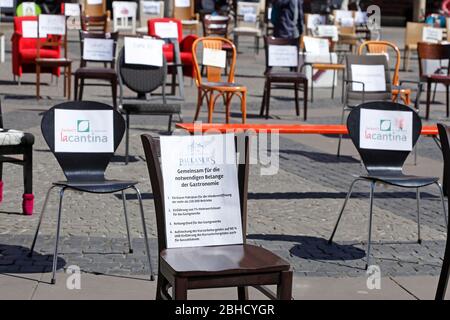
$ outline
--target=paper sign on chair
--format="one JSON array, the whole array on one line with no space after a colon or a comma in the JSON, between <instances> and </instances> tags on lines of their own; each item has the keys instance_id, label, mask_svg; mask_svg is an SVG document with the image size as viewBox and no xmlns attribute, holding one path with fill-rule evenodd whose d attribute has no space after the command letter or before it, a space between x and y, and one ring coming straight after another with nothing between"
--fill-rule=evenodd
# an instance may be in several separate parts
<instances>
[{"instance_id":1,"label":"paper sign on chair","mask_svg":"<svg viewBox=\"0 0 450 320\"><path fill-rule=\"evenodd\" d=\"M80 16L80 5L76 3L65 3L64 6L64 12L65 16L76 16L74 17Z\"/></svg>"},{"instance_id":2,"label":"paper sign on chair","mask_svg":"<svg viewBox=\"0 0 450 320\"><path fill-rule=\"evenodd\" d=\"M43 38L49 35L64 35L66 32L66 19L64 15L41 14L38 18L39 22L39 37Z\"/></svg>"},{"instance_id":3,"label":"paper sign on chair","mask_svg":"<svg viewBox=\"0 0 450 320\"><path fill-rule=\"evenodd\" d=\"M203 65L221 68L225 68L226 64L226 51L222 50L217 50L208 48L204 48L203 51Z\"/></svg>"},{"instance_id":4,"label":"paper sign on chair","mask_svg":"<svg viewBox=\"0 0 450 320\"><path fill-rule=\"evenodd\" d=\"M160 3L157 1L144 1L143 4L143 12L146 14L155 15L159 15L160 13Z\"/></svg>"},{"instance_id":5,"label":"paper sign on chair","mask_svg":"<svg viewBox=\"0 0 450 320\"><path fill-rule=\"evenodd\" d=\"M85 38L83 46L83 57L85 60L102 61L111 61L113 58L113 49L114 41L111 39L103 39L89 38Z\"/></svg>"},{"instance_id":6,"label":"paper sign on chair","mask_svg":"<svg viewBox=\"0 0 450 320\"><path fill-rule=\"evenodd\" d=\"M178 27L176 23L172 22L158 22L154 24L155 30L155 34L161 38L164 39L171 39L178 38Z\"/></svg>"},{"instance_id":7,"label":"paper sign on chair","mask_svg":"<svg viewBox=\"0 0 450 320\"><path fill-rule=\"evenodd\" d=\"M24 38L37 38L38 36L38 22L36 21L22 21L22 34Z\"/></svg>"},{"instance_id":8,"label":"paper sign on chair","mask_svg":"<svg viewBox=\"0 0 450 320\"><path fill-rule=\"evenodd\" d=\"M268 50L268 65L271 67L297 67L298 63L298 56L299 54L297 46L281 45L269 45Z\"/></svg>"},{"instance_id":9,"label":"paper sign on chair","mask_svg":"<svg viewBox=\"0 0 450 320\"><path fill-rule=\"evenodd\" d=\"M190 0L175 0L175 7L184 7L182 8L190 7Z\"/></svg>"},{"instance_id":10,"label":"paper sign on chair","mask_svg":"<svg viewBox=\"0 0 450 320\"><path fill-rule=\"evenodd\" d=\"M125 37L124 41L125 53L125 63L130 64L146 65L159 67L163 67L163 47L164 41L155 39L145 38Z\"/></svg>"},{"instance_id":11,"label":"paper sign on chair","mask_svg":"<svg viewBox=\"0 0 450 320\"><path fill-rule=\"evenodd\" d=\"M385 69L384 65L360 65L353 64L351 67L352 77L352 81L364 83L364 87L361 83L352 83L352 91L362 92L364 88L365 92L381 92L386 91L386 78Z\"/></svg>"}]
</instances>

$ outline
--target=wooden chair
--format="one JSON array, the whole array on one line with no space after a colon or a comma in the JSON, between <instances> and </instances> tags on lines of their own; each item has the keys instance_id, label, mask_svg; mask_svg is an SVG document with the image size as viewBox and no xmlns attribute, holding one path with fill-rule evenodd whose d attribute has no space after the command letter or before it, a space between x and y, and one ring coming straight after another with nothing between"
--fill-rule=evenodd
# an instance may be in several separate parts
<instances>
[{"instance_id":1,"label":"wooden chair","mask_svg":"<svg viewBox=\"0 0 450 320\"><path fill-rule=\"evenodd\" d=\"M113 1L112 5L113 11L113 32L121 32L121 33L125 31L125 34L129 34L134 35L136 32L137 8L137 2L121 1Z\"/></svg>"},{"instance_id":2,"label":"wooden chair","mask_svg":"<svg viewBox=\"0 0 450 320\"><path fill-rule=\"evenodd\" d=\"M106 33L108 29L108 17L105 13L104 15L98 16L92 16L82 15L81 18L81 30L88 32L95 32Z\"/></svg>"},{"instance_id":3,"label":"wooden chair","mask_svg":"<svg viewBox=\"0 0 450 320\"><path fill-rule=\"evenodd\" d=\"M449 117L449 102L450 98L449 94L450 78L450 66L439 68L438 72L442 71L446 72L443 74L435 73L427 74L424 69L423 60L445 60L450 64L450 44L435 44L431 43L419 42L418 44L419 66L419 73L420 81L427 83L426 119L429 119L431 99L431 88L432 84L443 84L446 88L446 116Z\"/></svg>"},{"instance_id":4,"label":"wooden chair","mask_svg":"<svg viewBox=\"0 0 450 320\"><path fill-rule=\"evenodd\" d=\"M71 74L72 60L68 59L67 38L67 26L65 22L65 30L63 35L47 35L44 41L37 41L37 47L36 68L36 96L38 101L40 98L40 91L41 69L56 68L63 68L64 78L64 87L63 89L64 95L69 101L71 94ZM53 47L61 47L64 52L64 57L56 58L42 58L40 54L42 49L52 48Z\"/></svg>"},{"instance_id":5,"label":"wooden chair","mask_svg":"<svg viewBox=\"0 0 450 320\"><path fill-rule=\"evenodd\" d=\"M106 20L105 27L104 25L105 30L110 30L109 24L110 22L111 16L111 12L106 8L107 2L106 0L102 0L102 3L100 4L95 3L91 4L89 0L84 0L83 5L83 11L82 16L95 17L102 17L106 14ZM95 19L91 19L91 27L93 27L96 23ZM103 20L101 22L97 22L102 26L103 26Z\"/></svg>"},{"instance_id":6,"label":"wooden chair","mask_svg":"<svg viewBox=\"0 0 450 320\"><path fill-rule=\"evenodd\" d=\"M164 1L148 1L140 0L139 5L139 13L140 27L137 28L137 33L147 35L148 33L148 20L156 18L164 18L164 7L165 9ZM157 10L152 6L157 3Z\"/></svg>"},{"instance_id":7,"label":"wooden chair","mask_svg":"<svg viewBox=\"0 0 450 320\"><path fill-rule=\"evenodd\" d=\"M289 67L289 70L280 71L273 68L277 68L269 64L270 58L269 56L270 52L269 46L295 46L297 55L298 57L299 47L299 43L298 39L286 39L270 37L264 37L266 58L265 83L262 103L261 105L260 116L266 115L265 116L267 120L269 116L270 99L271 95L271 89L283 89L294 90L295 96L295 103L296 115L300 116L298 91L301 84L303 87L304 99L304 119L306 122L307 116L308 84L308 80L305 74L298 71L299 67L297 56L297 65L294 67Z\"/></svg>"},{"instance_id":8,"label":"wooden chair","mask_svg":"<svg viewBox=\"0 0 450 320\"><path fill-rule=\"evenodd\" d=\"M292 272L288 263L274 254L262 247L246 244L247 198L249 167L249 154L248 137L245 142L245 150L239 153L240 159L238 169L238 177L243 236L243 244L235 245L210 246L187 248L168 248L166 239L163 179L159 155L159 141L148 135L141 135L153 192L158 234L159 264L156 299L166 299L185 300L189 289L232 287L238 287L238 299L243 300L248 299L247 286L254 286L271 298L290 300L292 292ZM277 295L275 295L267 289L263 285L277 285ZM172 297L168 292L168 287L172 287ZM225 259L216 259L219 254Z\"/></svg>"},{"instance_id":9,"label":"wooden chair","mask_svg":"<svg viewBox=\"0 0 450 320\"><path fill-rule=\"evenodd\" d=\"M191 34L198 34L199 19L199 15L195 13L195 0L190 0L190 7L176 7L176 1L173 2L173 18L181 20L182 25L184 30L189 30Z\"/></svg>"},{"instance_id":10,"label":"wooden chair","mask_svg":"<svg viewBox=\"0 0 450 320\"><path fill-rule=\"evenodd\" d=\"M215 105L217 98L223 97L226 109L226 123L229 123L230 117L230 108L232 96L236 95L240 98L241 102L242 122L245 123L246 119L246 99L247 89L245 86L235 83L234 79L236 59L236 49L233 43L228 39L217 37L202 37L194 41L192 49L194 62L194 66L196 74L196 84L198 88L198 96L196 112L193 121L197 121L204 98L208 102L208 122L211 123ZM229 70L227 80L223 82L221 74L222 68L210 66L206 66L206 75L207 81L202 81L202 74L199 65L197 48L201 43L204 49L206 48L214 50L223 50L224 44L231 48L231 62L229 65Z\"/></svg>"},{"instance_id":11,"label":"wooden chair","mask_svg":"<svg viewBox=\"0 0 450 320\"><path fill-rule=\"evenodd\" d=\"M410 59L411 52L417 51L417 44L422 41L422 31L425 26L425 23L407 22L406 29L405 37L404 60L403 68L405 71L409 71Z\"/></svg>"},{"instance_id":12,"label":"wooden chair","mask_svg":"<svg viewBox=\"0 0 450 320\"><path fill-rule=\"evenodd\" d=\"M237 2L236 21L236 26L232 30L234 42L238 50L239 49L238 40L240 36L254 37L255 43L255 54L259 54L259 40L262 34L260 27L260 14L259 16L260 8L260 3L246 2Z\"/></svg>"}]
</instances>

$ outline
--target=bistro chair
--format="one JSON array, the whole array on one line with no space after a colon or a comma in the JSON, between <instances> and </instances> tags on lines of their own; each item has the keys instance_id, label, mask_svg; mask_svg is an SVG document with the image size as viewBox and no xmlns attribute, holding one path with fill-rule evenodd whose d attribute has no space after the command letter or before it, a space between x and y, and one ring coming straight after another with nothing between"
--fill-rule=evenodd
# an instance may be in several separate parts
<instances>
[{"instance_id":1,"label":"bistro chair","mask_svg":"<svg viewBox=\"0 0 450 320\"><path fill-rule=\"evenodd\" d=\"M450 79L450 44L437 44L420 42L416 45L418 46L419 64L419 73L420 81L426 83L427 87L426 115L425 118L429 119L431 99L432 84L436 85L440 84L446 86L446 117L449 118L450 108L450 97L449 93ZM428 72L431 70L425 70L424 66L425 60L439 60L441 66L436 71ZM447 65L443 64L442 61L446 61Z\"/></svg>"},{"instance_id":2,"label":"bistro chair","mask_svg":"<svg viewBox=\"0 0 450 320\"><path fill-rule=\"evenodd\" d=\"M184 30L189 30L191 34L198 34L199 19L199 15L195 13L195 6L196 0L189 0L189 6L185 7L176 7L177 2L175 0L173 3L173 18L180 20L182 24Z\"/></svg>"},{"instance_id":3,"label":"bistro chair","mask_svg":"<svg viewBox=\"0 0 450 320\"><path fill-rule=\"evenodd\" d=\"M164 18L164 7L165 9L164 1L149 1L139 0L139 13L140 27L137 28L137 33L147 35L148 33L148 20L156 18Z\"/></svg>"},{"instance_id":4,"label":"bistro chair","mask_svg":"<svg viewBox=\"0 0 450 320\"><path fill-rule=\"evenodd\" d=\"M3 163L8 163L20 165L23 167L23 171L24 193L22 199L22 212L26 215L32 215L34 207L33 182L32 180L33 166L33 152L34 136L30 133L4 128L1 105L1 100L0 102L0 204L3 200L4 183L2 179L3 173ZM11 157L17 155L22 156L22 159L14 157Z\"/></svg>"},{"instance_id":5,"label":"bistro chair","mask_svg":"<svg viewBox=\"0 0 450 320\"><path fill-rule=\"evenodd\" d=\"M450 183L450 140L450 130L449 126L442 124L438 123L437 125L438 127L444 166L443 183L443 191L445 196L449 197ZM448 281L450 274L450 228L447 231L447 238L442 267L435 297L436 300L444 300L447 289ZM450 207L449 210L450 213Z\"/></svg>"},{"instance_id":6,"label":"bistro chair","mask_svg":"<svg viewBox=\"0 0 450 320\"><path fill-rule=\"evenodd\" d=\"M298 39L286 39L270 37L264 37L265 49L266 56L265 60L266 64L265 77L265 82L262 102L261 105L260 116L266 115L265 116L267 120L269 117L269 112L271 93L271 89L281 89L294 90L296 115L300 117L299 100L298 93L301 85L303 88L304 117L305 122L307 118L308 82L308 79L304 73L299 72L299 61L298 57L299 47L299 43ZM270 64L270 46L276 46L295 47L295 53L297 62L297 66L284 67L284 71L280 71L278 67Z\"/></svg>"},{"instance_id":7,"label":"bistro chair","mask_svg":"<svg viewBox=\"0 0 450 320\"><path fill-rule=\"evenodd\" d=\"M239 160L237 181L239 188L239 195L242 220L243 244L210 246L186 248L168 248L166 239L165 218L164 189L160 158L160 147L159 140L148 135L141 135L142 141L145 154L153 192L158 234L159 262L156 299L175 300L183 300L187 299L188 290L193 289L228 287L238 287L238 300L248 300L248 292L246 287L253 286L268 296L273 299L291 300L292 288L292 274L289 263L271 252L259 246L246 244L247 203L249 170L249 151L248 138L245 139L245 150L239 153ZM277 285L277 295L264 287L264 285ZM168 292L169 287L172 287L172 297Z\"/></svg>"},{"instance_id":8,"label":"bistro chair","mask_svg":"<svg viewBox=\"0 0 450 320\"><path fill-rule=\"evenodd\" d=\"M51 283L55 285L55 276L57 264L58 248L60 235L63 197L66 190L71 190L96 194L116 193L121 192L124 209L125 221L127 232L129 248L129 253L133 252L127 214L125 190L129 189L133 189L136 193L139 202L147 256L152 280L153 276L148 239L141 194L137 187L137 181L110 180L105 178L105 171L122 139L125 129L125 122L120 113L109 106L102 103L85 101L73 101L59 104L44 113L41 124L41 129L45 140L51 151L57 160L67 179L66 181L53 182L47 193L30 252L30 256L33 254L38 234L45 212L49 196L52 190L56 188L59 189L59 203L56 234L53 262L52 277ZM55 132L56 121L55 112L57 110L95 111L101 113L105 113L105 117L109 115L111 110L113 114L113 124L114 152L105 152L61 152L55 151L56 137ZM74 127L78 129L77 119L71 119Z\"/></svg>"},{"instance_id":9,"label":"bistro chair","mask_svg":"<svg viewBox=\"0 0 450 320\"><path fill-rule=\"evenodd\" d=\"M109 34L99 33L92 33L84 31L80 31L81 45L81 55L80 68L77 69L74 74L74 100L82 100L83 96L83 92L85 84L85 80L101 80L109 82L112 90L113 107L117 108L117 74L115 68L115 60L118 36L118 32ZM111 56L111 58L107 60L103 59L98 59L94 60L91 58L85 56L84 47L84 43L86 39L95 39L101 41L113 41ZM87 66L87 62L109 64L109 67ZM92 84L91 85L97 86L100 84ZM79 88L79 94L77 93Z\"/></svg>"},{"instance_id":10,"label":"bistro chair","mask_svg":"<svg viewBox=\"0 0 450 320\"><path fill-rule=\"evenodd\" d=\"M242 124L246 122L246 102L247 88L235 82L234 76L235 72L236 56L236 49L233 43L228 39L216 37L202 37L194 41L192 50L194 61L194 65L196 72L196 83L198 90L197 106L194 118L194 121L197 121L203 101L206 99L208 106L208 122L211 123L212 121L215 104L218 98L223 98L226 110L226 123L229 123L230 115L231 99L236 95L241 99ZM198 45L202 45L203 49L209 49L218 51L223 50L224 45L232 48L232 55L231 64L229 64L229 72L226 80L222 80L221 72L223 68L215 66L206 65L206 81L203 81L199 65L198 49Z\"/></svg>"},{"instance_id":11,"label":"bistro chair","mask_svg":"<svg viewBox=\"0 0 450 320\"><path fill-rule=\"evenodd\" d=\"M166 100L165 86L167 71L167 66L165 60L163 67L129 64L125 64L125 48L123 48L119 54L117 69L117 73L119 77L119 107L126 117L126 165L129 161L129 141L130 115L163 115L169 117L168 130L169 134L172 130L172 119L173 115L178 115L180 122L182 122L181 109L181 104L168 104ZM160 86L162 90L162 103L150 103L146 98L147 95L159 88ZM123 91L124 86L137 93L139 99L131 102L124 102Z\"/></svg>"},{"instance_id":12,"label":"bistro chair","mask_svg":"<svg viewBox=\"0 0 450 320\"><path fill-rule=\"evenodd\" d=\"M418 243L421 244L420 225L420 188L432 185L436 185L440 193L443 209L443 215L447 224L447 218L442 189L437 177L426 177L403 174L403 165L411 151L395 150L369 149L360 147L360 134L361 110L364 109L384 111L393 111L408 112L412 114L412 150L421 134L422 124L417 112L407 106L389 101L376 101L362 104L352 109L347 120L347 127L349 135L361 158L362 162L367 170L367 174L361 175L353 180L339 214L337 221L330 238L329 243L331 244L343 213L354 186L359 181L365 181L370 183L370 199L369 222L366 265L366 270L370 263L371 235L372 226L374 193L376 184L380 183L396 187L411 189L416 191L417 206Z\"/></svg>"},{"instance_id":13,"label":"bistro chair","mask_svg":"<svg viewBox=\"0 0 450 320\"><path fill-rule=\"evenodd\" d=\"M226 15L215 15L207 14L203 16L202 20L203 34L204 37L219 37L229 39L229 32L230 16ZM227 63L229 63L230 57L232 54L233 48L227 43L222 43L222 50L226 51L227 55ZM227 74L227 68L225 68L225 74ZM203 67L202 69L202 75L203 73Z\"/></svg>"},{"instance_id":14,"label":"bistro chair","mask_svg":"<svg viewBox=\"0 0 450 320\"><path fill-rule=\"evenodd\" d=\"M239 37L242 36L254 37L255 45L255 54L258 55L259 53L259 42L262 32L260 26L260 2L246 2L240 1L237 3L236 18L236 26L232 29L234 43L239 51Z\"/></svg>"}]
</instances>

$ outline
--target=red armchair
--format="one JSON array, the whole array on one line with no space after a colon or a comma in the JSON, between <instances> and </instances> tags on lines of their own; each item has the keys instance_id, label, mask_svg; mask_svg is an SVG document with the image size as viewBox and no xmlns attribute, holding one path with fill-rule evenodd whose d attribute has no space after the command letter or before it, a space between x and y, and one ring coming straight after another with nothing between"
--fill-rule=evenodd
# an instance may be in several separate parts
<instances>
[{"instance_id":1,"label":"red armchair","mask_svg":"<svg viewBox=\"0 0 450 320\"><path fill-rule=\"evenodd\" d=\"M20 78L23 73L35 73L36 71L35 62L37 54L37 43L38 39L34 38L24 38L22 35L22 21L37 21L37 16L31 16L17 17L14 17L14 32L11 39L12 43L12 70L14 77L19 77L19 84L20 82ZM61 50L59 46L54 47L41 47L40 52L40 58L60 58ZM50 73L56 76L60 76L60 71L58 67L54 67L52 68L45 68L41 69L41 73ZM39 41L45 42L45 38Z\"/></svg>"},{"instance_id":2,"label":"red armchair","mask_svg":"<svg viewBox=\"0 0 450 320\"><path fill-rule=\"evenodd\" d=\"M156 18L154 19L149 19L147 23L148 23L148 32L150 36L156 36L155 31L155 23L162 22L169 22L171 21L177 23L178 29L178 39L180 50L180 58L183 65L183 75L193 78L195 77L194 62L192 54L192 48L193 42L199 37L196 35L188 35L183 39L183 33L182 24L180 20L172 18ZM173 45L171 44L165 44L163 48L164 55L167 62L174 62Z\"/></svg>"}]
</instances>

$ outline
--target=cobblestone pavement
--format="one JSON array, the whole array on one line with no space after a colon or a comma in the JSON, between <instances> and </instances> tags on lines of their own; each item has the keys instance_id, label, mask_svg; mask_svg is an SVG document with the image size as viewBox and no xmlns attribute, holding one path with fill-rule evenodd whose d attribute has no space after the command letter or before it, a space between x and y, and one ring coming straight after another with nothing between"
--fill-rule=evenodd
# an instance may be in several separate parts
<instances>
[{"instance_id":1,"label":"cobblestone pavement","mask_svg":"<svg viewBox=\"0 0 450 320\"><path fill-rule=\"evenodd\" d=\"M356 187L354 197L349 203L332 246L327 243L348 188L354 176L364 172L355 151L347 139L344 143L344 156L338 159L335 154L337 137L313 136L281 136L280 141L280 169L276 175L262 177L259 164L252 166L250 175L248 233L249 242L264 246L290 261L296 273L306 276L356 276L364 274L368 209L368 186L362 183ZM5 127L25 130L34 134L36 138L34 149L34 184L36 213L31 217L20 215L22 184L21 168L10 164L4 164L3 180L5 184L4 199L0 207L0 273L19 273L46 272L50 270L56 223L57 193L52 194L34 257L27 257L46 191L52 182L63 178L63 174L46 145L40 132L41 113L62 100L62 82L42 85L43 99L35 100L34 75L24 75L21 87L12 82L10 46L7 42L7 61L0 66L0 87ZM131 192L127 193L131 228L135 250L133 254L128 253L121 197L114 195L100 196L67 192L64 201L61 254L58 263L59 268L73 264L79 265L84 271L113 274L148 274L137 199ZM384 276L415 275L437 275L440 269L446 234L438 190L430 187L422 191L422 245L417 244L417 233L415 192L378 185L374 209L373 250L374 263L379 264ZM144 131L165 134L167 119L163 117L132 117L131 138L131 153L135 158L127 167L123 163L124 143L120 147L107 172L109 177L137 180L144 197L145 213L150 234L153 264L156 269L156 232L152 194L139 137ZM237 81L249 87L248 111L250 123L266 123L265 119L258 117L263 85L263 53L255 57L249 41L243 39L237 67ZM430 138L422 138L419 145L417 166L409 158L406 170L413 173L441 176L442 167L440 151ZM308 123L338 123L341 111L340 97L330 100L330 89L316 90L314 103L310 104ZM271 104L271 123L302 123L303 120L294 116L293 93L285 91L275 91ZM186 98L183 104L184 121L192 121L196 96L195 87L186 79ZM91 87L86 89L86 99L111 103L109 87ZM432 123L439 121L446 122L443 104L437 103L432 106ZM387 29L384 34L388 40L396 40L402 48L403 29ZM79 50L75 34L71 34L70 51L76 61ZM224 121L223 106L217 106L216 121ZM402 78L415 79L417 68L412 72L402 73ZM232 122L240 122L239 113L232 113ZM7 25L2 25L8 37L12 33ZM437 101L444 101L443 95L438 92ZM236 100L231 110L240 110ZM127 90L127 97L133 97Z\"/></svg>"}]
</instances>

